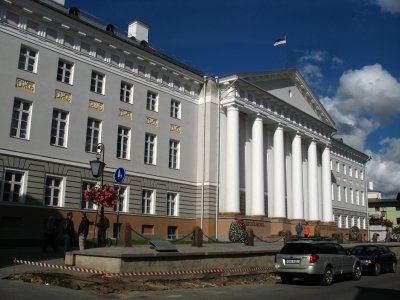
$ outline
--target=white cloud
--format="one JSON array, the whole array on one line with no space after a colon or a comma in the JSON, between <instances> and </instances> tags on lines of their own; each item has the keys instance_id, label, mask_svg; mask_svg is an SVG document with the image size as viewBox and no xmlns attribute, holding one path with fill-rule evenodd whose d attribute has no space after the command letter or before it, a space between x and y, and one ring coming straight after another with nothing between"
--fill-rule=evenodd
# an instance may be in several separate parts
<instances>
[{"instance_id":1,"label":"white cloud","mask_svg":"<svg viewBox=\"0 0 400 300\"><path fill-rule=\"evenodd\" d=\"M342 137L345 143L372 156L373 160L368 165L368 180L373 181L376 189L381 191L385 195L393 195L400 191L400 139L394 138L383 138L379 143L381 148L376 154L366 148L365 142L368 136L377 129L390 121L393 116L400 113L400 82L378 64L366 66L358 70L348 70L340 77L340 83L335 96L331 98L327 97L321 99L322 103L340 128L336 137Z\"/></svg>"},{"instance_id":2,"label":"white cloud","mask_svg":"<svg viewBox=\"0 0 400 300\"><path fill-rule=\"evenodd\" d=\"M302 75L306 80L308 82L311 84L312 84L319 81L323 78L323 75L320 67L316 65L310 64L306 64L300 67L300 72Z\"/></svg>"},{"instance_id":3,"label":"white cloud","mask_svg":"<svg viewBox=\"0 0 400 300\"><path fill-rule=\"evenodd\" d=\"M299 62L312 61L317 62L321 62L325 61L326 58L328 53L325 51L316 50L314 51L304 51L304 54L299 58Z\"/></svg>"},{"instance_id":4,"label":"white cloud","mask_svg":"<svg viewBox=\"0 0 400 300\"><path fill-rule=\"evenodd\" d=\"M387 13L393 14L400 13L400 1L398 0L375 0L375 4L379 6L382 12Z\"/></svg>"},{"instance_id":5,"label":"white cloud","mask_svg":"<svg viewBox=\"0 0 400 300\"><path fill-rule=\"evenodd\" d=\"M344 64L344 60L336 56L333 56L331 62L331 67L334 68L338 68L343 66Z\"/></svg>"}]
</instances>

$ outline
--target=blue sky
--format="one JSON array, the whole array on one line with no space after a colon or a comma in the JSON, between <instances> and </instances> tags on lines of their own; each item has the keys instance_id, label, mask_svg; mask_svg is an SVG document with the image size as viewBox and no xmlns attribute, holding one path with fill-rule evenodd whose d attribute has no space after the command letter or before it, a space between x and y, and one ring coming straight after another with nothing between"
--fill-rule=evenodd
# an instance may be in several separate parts
<instances>
[{"instance_id":1,"label":"blue sky","mask_svg":"<svg viewBox=\"0 0 400 300\"><path fill-rule=\"evenodd\" d=\"M156 49L211 75L219 76L238 72L280 69L285 67L285 46L272 47L276 39L287 36L288 66L299 70L340 128L335 137L343 137L346 143L372 156L373 160L368 165L368 180L374 181L374 189L380 191L388 198L400 192L400 0L229 0L118 0L110 1L88 0L66 0L66 7L78 6L83 14L105 25L112 22L121 33L126 33L129 21L139 19L150 25L149 42Z\"/></svg>"}]
</instances>

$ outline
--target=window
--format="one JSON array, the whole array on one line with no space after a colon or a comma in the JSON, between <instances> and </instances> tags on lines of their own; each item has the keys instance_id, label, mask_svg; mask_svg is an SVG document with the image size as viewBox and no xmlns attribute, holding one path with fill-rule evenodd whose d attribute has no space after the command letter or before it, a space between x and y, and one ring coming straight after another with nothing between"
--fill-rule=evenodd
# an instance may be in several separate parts
<instances>
[{"instance_id":1,"label":"window","mask_svg":"<svg viewBox=\"0 0 400 300\"><path fill-rule=\"evenodd\" d=\"M174 193L167 193L167 215L170 216L178 216L178 194Z\"/></svg>"},{"instance_id":2,"label":"window","mask_svg":"<svg viewBox=\"0 0 400 300\"><path fill-rule=\"evenodd\" d=\"M352 177L352 167L349 167L349 176Z\"/></svg>"},{"instance_id":3,"label":"window","mask_svg":"<svg viewBox=\"0 0 400 300\"><path fill-rule=\"evenodd\" d=\"M31 20L28 20L27 23L27 31L35 34L38 34L39 30L39 24Z\"/></svg>"},{"instance_id":4,"label":"window","mask_svg":"<svg viewBox=\"0 0 400 300\"><path fill-rule=\"evenodd\" d=\"M142 193L142 210L141 208L142 214L154 214L154 191L152 190L143 190Z\"/></svg>"},{"instance_id":5,"label":"window","mask_svg":"<svg viewBox=\"0 0 400 300\"><path fill-rule=\"evenodd\" d=\"M358 169L355 169L355 178L358 179Z\"/></svg>"},{"instance_id":6,"label":"window","mask_svg":"<svg viewBox=\"0 0 400 300\"><path fill-rule=\"evenodd\" d=\"M350 226L349 227L350 223L349 224L350 221L349 216L347 216L346 215L345 220L344 228L349 228Z\"/></svg>"},{"instance_id":7,"label":"window","mask_svg":"<svg viewBox=\"0 0 400 300\"><path fill-rule=\"evenodd\" d=\"M66 147L67 142L68 122L68 118L69 114L66 112L56 109L53 110L51 133L50 142L50 144L56 146Z\"/></svg>"},{"instance_id":8,"label":"window","mask_svg":"<svg viewBox=\"0 0 400 300\"><path fill-rule=\"evenodd\" d=\"M162 79L163 84L168 85L169 85L170 81L169 77L165 75L164 76L163 74Z\"/></svg>"},{"instance_id":9,"label":"window","mask_svg":"<svg viewBox=\"0 0 400 300\"><path fill-rule=\"evenodd\" d=\"M105 76L102 74L95 71L92 71L91 80L91 84L90 89L91 91L99 94L103 94L103 89Z\"/></svg>"},{"instance_id":10,"label":"window","mask_svg":"<svg viewBox=\"0 0 400 300\"><path fill-rule=\"evenodd\" d=\"M18 66L19 69L31 72L36 73L37 66L37 59L38 51L28 47L22 45L20 51L19 61Z\"/></svg>"},{"instance_id":11,"label":"window","mask_svg":"<svg viewBox=\"0 0 400 300\"><path fill-rule=\"evenodd\" d=\"M120 101L127 103L132 103L132 95L133 85L125 82L121 82L120 95Z\"/></svg>"},{"instance_id":12,"label":"window","mask_svg":"<svg viewBox=\"0 0 400 300\"><path fill-rule=\"evenodd\" d=\"M340 172L340 163L338 162L336 162L336 171L339 172Z\"/></svg>"},{"instance_id":13,"label":"window","mask_svg":"<svg viewBox=\"0 0 400 300\"><path fill-rule=\"evenodd\" d=\"M186 84L184 86L184 91L186 94L190 94L191 93L191 89L190 85Z\"/></svg>"},{"instance_id":14,"label":"window","mask_svg":"<svg viewBox=\"0 0 400 300\"><path fill-rule=\"evenodd\" d=\"M181 84L180 81L176 80L173 80L173 86L174 88L179 90L181 88Z\"/></svg>"},{"instance_id":15,"label":"window","mask_svg":"<svg viewBox=\"0 0 400 300\"><path fill-rule=\"evenodd\" d=\"M333 168L333 163L331 159L330 161L330 169L332 172Z\"/></svg>"},{"instance_id":16,"label":"window","mask_svg":"<svg viewBox=\"0 0 400 300\"><path fill-rule=\"evenodd\" d=\"M118 126L118 130L117 149L117 157L120 158L125 159L129 159L129 155L130 135L130 130L131 129L120 126Z\"/></svg>"},{"instance_id":17,"label":"window","mask_svg":"<svg viewBox=\"0 0 400 300\"><path fill-rule=\"evenodd\" d=\"M345 203L349 202L348 201L347 187L344 187L344 193Z\"/></svg>"},{"instance_id":18,"label":"window","mask_svg":"<svg viewBox=\"0 0 400 300\"><path fill-rule=\"evenodd\" d=\"M73 64L66 61L60 59L58 63L57 76L57 81L64 82L62 83L72 84Z\"/></svg>"},{"instance_id":19,"label":"window","mask_svg":"<svg viewBox=\"0 0 400 300\"><path fill-rule=\"evenodd\" d=\"M10 11L7 11L6 14L6 22L11 25L16 26L20 25L19 24L19 16L16 14Z\"/></svg>"},{"instance_id":20,"label":"window","mask_svg":"<svg viewBox=\"0 0 400 300\"><path fill-rule=\"evenodd\" d=\"M170 116L173 118L180 119L181 117L181 103L179 101L172 99L171 99Z\"/></svg>"},{"instance_id":21,"label":"window","mask_svg":"<svg viewBox=\"0 0 400 300\"><path fill-rule=\"evenodd\" d=\"M350 188L350 196L351 204L354 204L354 195L353 188Z\"/></svg>"},{"instance_id":22,"label":"window","mask_svg":"<svg viewBox=\"0 0 400 300\"><path fill-rule=\"evenodd\" d=\"M396 218L396 222L399 226L400 224L400 218Z\"/></svg>"},{"instance_id":23,"label":"window","mask_svg":"<svg viewBox=\"0 0 400 300\"><path fill-rule=\"evenodd\" d=\"M133 67L133 62L129 60L125 60L125 66L124 66L126 70L132 71Z\"/></svg>"},{"instance_id":24,"label":"window","mask_svg":"<svg viewBox=\"0 0 400 300\"><path fill-rule=\"evenodd\" d=\"M148 91L147 94L147 100L146 109L151 111L155 111L156 112L158 108L158 94L154 92L150 91Z\"/></svg>"},{"instance_id":25,"label":"window","mask_svg":"<svg viewBox=\"0 0 400 300\"><path fill-rule=\"evenodd\" d=\"M23 197L24 179L25 175L24 172L22 172L14 170L6 170L4 174L4 179L2 187L2 201L9 202L21 202L23 201Z\"/></svg>"},{"instance_id":26,"label":"window","mask_svg":"<svg viewBox=\"0 0 400 300\"><path fill-rule=\"evenodd\" d=\"M359 198L360 194L359 196L359 192L360 191L356 190L356 204L359 205L360 205L360 196Z\"/></svg>"},{"instance_id":27,"label":"window","mask_svg":"<svg viewBox=\"0 0 400 300\"><path fill-rule=\"evenodd\" d=\"M100 124L101 124L99 120L97 120L89 118L88 121L87 125L86 142L85 151L90 152L95 152L97 151L96 147L97 145L100 141Z\"/></svg>"},{"instance_id":28,"label":"window","mask_svg":"<svg viewBox=\"0 0 400 300\"><path fill-rule=\"evenodd\" d=\"M146 76L146 68L144 66L140 65L138 65L138 74L144 76Z\"/></svg>"},{"instance_id":29,"label":"window","mask_svg":"<svg viewBox=\"0 0 400 300\"><path fill-rule=\"evenodd\" d=\"M65 34L64 37L64 44L65 46L70 48L74 48L75 41L73 37L70 36Z\"/></svg>"},{"instance_id":30,"label":"window","mask_svg":"<svg viewBox=\"0 0 400 300\"><path fill-rule=\"evenodd\" d=\"M343 226L343 219L342 215L339 215L338 218L338 224L337 222L338 228L342 228Z\"/></svg>"},{"instance_id":31,"label":"window","mask_svg":"<svg viewBox=\"0 0 400 300\"><path fill-rule=\"evenodd\" d=\"M90 44L83 42L81 42L80 49L81 52L90 55L90 51L91 47Z\"/></svg>"},{"instance_id":32,"label":"window","mask_svg":"<svg viewBox=\"0 0 400 300\"><path fill-rule=\"evenodd\" d=\"M337 185L337 191L338 199L336 200L341 201L341 189L339 185Z\"/></svg>"},{"instance_id":33,"label":"window","mask_svg":"<svg viewBox=\"0 0 400 300\"><path fill-rule=\"evenodd\" d=\"M125 186L121 186L119 192L119 211L122 212L128 212L128 205L129 201L128 194L128 188ZM118 211L118 205L117 205L113 207L114 212L116 212Z\"/></svg>"},{"instance_id":34,"label":"window","mask_svg":"<svg viewBox=\"0 0 400 300\"><path fill-rule=\"evenodd\" d=\"M345 164L344 163L342 167L343 171L343 174L346 175L347 173L347 169Z\"/></svg>"},{"instance_id":35,"label":"window","mask_svg":"<svg viewBox=\"0 0 400 300\"><path fill-rule=\"evenodd\" d=\"M120 57L114 54L111 54L111 64L119 66L117 65L119 65Z\"/></svg>"},{"instance_id":36,"label":"window","mask_svg":"<svg viewBox=\"0 0 400 300\"><path fill-rule=\"evenodd\" d=\"M151 134L146 134L145 137L145 145L144 162L147 164L151 164L155 165L156 163L156 136Z\"/></svg>"},{"instance_id":37,"label":"window","mask_svg":"<svg viewBox=\"0 0 400 300\"><path fill-rule=\"evenodd\" d=\"M332 182L331 187L331 198L333 202L334 199L334 185Z\"/></svg>"},{"instance_id":38,"label":"window","mask_svg":"<svg viewBox=\"0 0 400 300\"><path fill-rule=\"evenodd\" d=\"M101 49L102 48L97 48L96 51L96 58L103 60L104 60L106 55L105 50Z\"/></svg>"},{"instance_id":39,"label":"window","mask_svg":"<svg viewBox=\"0 0 400 300\"><path fill-rule=\"evenodd\" d=\"M89 188L93 187L97 185L97 183L91 182L82 182L81 191L81 209L97 209L97 206L91 201L90 200L88 201L85 200L84 195L85 191L91 189Z\"/></svg>"},{"instance_id":40,"label":"window","mask_svg":"<svg viewBox=\"0 0 400 300\"><path fill-rule=\"evenodd\" d=\"M362 171L360 171L360 179L363 180L364 180L364 172Z\"/></svg>"},{"instance_id":41,"label":"window","mask_svg":"<svg viewBox=\"0 0 400 300\"><path fill-rule=\"evenodd\" d=\"M365 206L365 196L364 191L361 191L361 202L362 206Z\"/></svg>"},{"instance_id":42,"label":"window","mask_svg":"<svg viewBox=\"0 0 400 300\"><path fill-rule=\"evenodd\" d=\"M180 147L180 142L175 140L170 140L169 151L169 168L172 169L179 169L179 165Z\"/></svg>"},{"instance_id":43,"label":"window","mask_svg":"<svg viewBox=\"0 0 400 300\"><path fill-rule=\"evenodd\" d=\"M18 99L14 99L14 103L11 126L10 136L23 139L29 139L30 127L31 117L32 103Z\"/></svg>"},{"instance_id":44,"label":"window","mask_svg":"<svg viewBox=\"0 0 400 300\"><path fill-rule=\"evenodd\" d=\"M158 72L157 72L153 70L151 70L150 74L150 78L153 80L157 81L158 79Z\"/></svg>"},{"instance_id":45,"label":"window","mask_svg":"<svg viewBox=\"0 0 400 300\"><path fill-rule=\"evenodd\" d=\"M46 31L46 38L55 42L57 41L57 35L58 35L57 31L51 28L47 28Z\"/></svg>"},{"instance_id":46,"label":"window","mask_svg":"<svg viewBox=\"0 0 400 300\"><path fill-rule=\"evenodd\" d=\"M167 231L167 239L172 240L176 239L177 237L177 227L175 226L168 226Z\"/></svg>"},{"instance_id":47,"label":"window","mask_svg":"<svg viewBox=\"0 0 400 300\"><path fill-rule=\"evenodd\" d=\"M45 196L45 205L50 206L61 206L62 204L62 187L63 179L59 177L48 176L46 177Z\"/></svg>"}]
</instances>

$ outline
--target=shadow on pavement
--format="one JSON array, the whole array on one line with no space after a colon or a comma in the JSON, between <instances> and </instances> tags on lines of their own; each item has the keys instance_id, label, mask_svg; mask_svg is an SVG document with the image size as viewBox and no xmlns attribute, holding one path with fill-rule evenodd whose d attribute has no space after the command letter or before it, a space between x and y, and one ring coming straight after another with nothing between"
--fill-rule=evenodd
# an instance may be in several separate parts
<instances>
[{"instance_id":1,"label":"shadow on pavement","mask_svg":"<svg viewBox=\"0 0 400 300\"><path fill-rule=\"evenodd\" d=\"M390 299L399 299L400 295L400 291L398 290L376 288L374 288L358 287L359 290L354 300L363 300Z\"/></svg>"}]
</instances>

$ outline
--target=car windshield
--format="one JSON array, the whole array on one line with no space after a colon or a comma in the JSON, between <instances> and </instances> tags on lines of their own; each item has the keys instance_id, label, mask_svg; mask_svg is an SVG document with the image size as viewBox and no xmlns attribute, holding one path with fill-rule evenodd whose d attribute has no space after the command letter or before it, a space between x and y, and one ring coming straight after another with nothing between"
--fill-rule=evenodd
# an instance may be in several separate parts
<instances>
[{"instance_id":1,"label":"car windshield","mask_svg":"<svg viewBox=\"0 0 400 300\"><path fill-rule=\"evenodd\" d=\"M287 243L282 249L280 253L283 254L310 254L318 252L315 246L315 245L307 243Z\"/></svg>"},{"instance_id":2,"label":"car windshield","mask_svg":"<svg viewBox=\"0 0 400 300\"><path fill-rule=\"evenodd\" d=\"M353 248L352 253L352 254L357 255L373 255L378 249L377 247L373 246L365 246L361 247L357 247Z\"/></svg>"}]
</instances>

